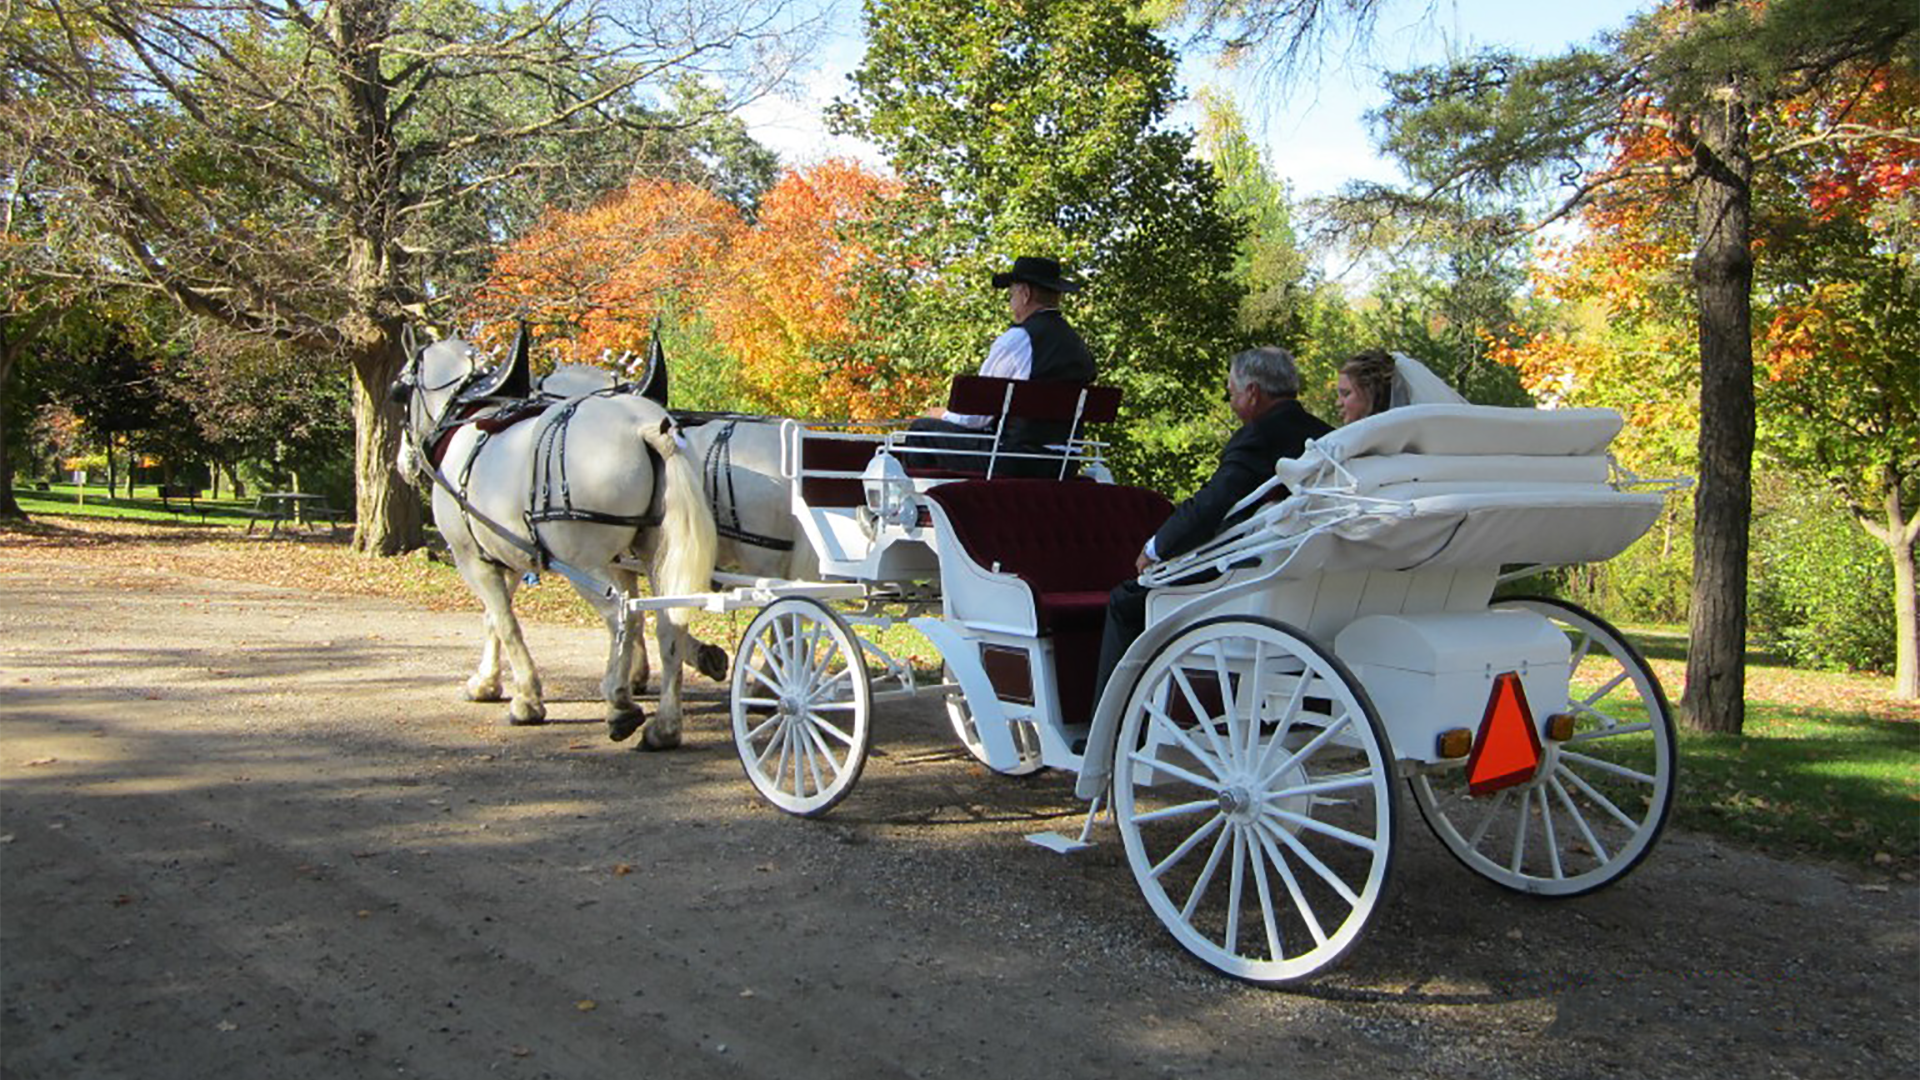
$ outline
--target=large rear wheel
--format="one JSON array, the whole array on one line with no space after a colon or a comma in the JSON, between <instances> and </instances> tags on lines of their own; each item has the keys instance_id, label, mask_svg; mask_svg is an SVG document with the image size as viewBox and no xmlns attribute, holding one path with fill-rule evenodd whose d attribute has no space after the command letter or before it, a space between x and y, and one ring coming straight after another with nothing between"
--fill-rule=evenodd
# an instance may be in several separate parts
<instances>
[{"instance_id":1,"label":"large rear wheel","mask_svg":"<svg viewBox=\"0 0 1920 1080\"><path fill-rule=\"evenodd\" d=\"M1571 739L1545 743L1545 757L1532 780L1479 798L1470 795L1464 769L1412 777L1414 799L1433 832L1464 865L1492 881L1517 892L1556 897L1581 895L1612 883L1635 867L1651 849L1663 829L1671 807L1677 763L1673 723L1664 691L1644 658L1613 626L1576 605L1550 598L1516 597L1496 601L1492 607L1528 610L1551 620L1571 640L1570 712L1575 719Z\"/></svg>"},{"instance_id":2,"label":"large rear wheel","mask_svg":"<svg viewBox=\"0 0 1920 1080\"><path fill-rule=\"evenodd\" d=\"M811 817L826 813L850 791L864 767L870 743L871 687L862 647L844 620L827 606L805 597L784 597L765 607L749 625L735 656L731 682L731 711L735 745L749 779L764 798L788 813Z\"/></svg>"},{"instance_id":3,"label":"large rear wheel","mask_svg":"<svg viewBox=\"0 0 1920 1080\"><path fill-rule=\"evenodd\" d=\"M1200 623L1169 641L1148 665L1130 695L1119 735L1113 784L1115 814L1134 876L1154 913L1184 947L1219 970L1253 982L1276 983L1307 977L1338 961L1357 941L1384 894L1389 876L1398 787L1380 720L1362 689L1339 659L1290 626L1266 620L1228 617Z\"/></svg>"}]
</instances>

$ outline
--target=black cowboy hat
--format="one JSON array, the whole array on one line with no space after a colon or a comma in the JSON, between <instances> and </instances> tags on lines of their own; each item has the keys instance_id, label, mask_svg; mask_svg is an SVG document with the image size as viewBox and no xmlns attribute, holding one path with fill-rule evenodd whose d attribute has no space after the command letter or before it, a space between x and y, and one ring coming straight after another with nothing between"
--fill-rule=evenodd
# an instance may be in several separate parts
<instances>
[{"instance_id":1,"label":"black cowboy hat","mask_svg":"<svg viewBox=\"0 0 1920 1080\"><path fill-rule=\"evenodd\" d=\"M1005 289L1017 282L1023 282L1057 292L1074 292L1082 287L1082 283L1062 277L1060 265L1056 260L1042 257L1023 256L1017 257L1011 270L993 274L992 284L995 289Z\"/></svg>"}]
</instances>

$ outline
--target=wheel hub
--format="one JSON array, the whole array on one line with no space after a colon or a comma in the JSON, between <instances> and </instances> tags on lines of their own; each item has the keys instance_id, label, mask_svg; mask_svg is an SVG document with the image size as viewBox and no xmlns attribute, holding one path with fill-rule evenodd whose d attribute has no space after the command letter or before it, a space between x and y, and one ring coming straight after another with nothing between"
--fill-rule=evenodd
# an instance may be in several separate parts
<instances>
[{"instance_id":1,"label":"wheel hub","mask_svg":"<svg viewBox=\"0 0 1920 1080\"><path fill-rule=\"evenodd\" d=\"M1253 816L1256 804L1251 794L1245 787L1236 785L1222 790L1218 797L1218 804L1221 812L1237 820L1248 820Z\"/></svg>"}]
</instances>

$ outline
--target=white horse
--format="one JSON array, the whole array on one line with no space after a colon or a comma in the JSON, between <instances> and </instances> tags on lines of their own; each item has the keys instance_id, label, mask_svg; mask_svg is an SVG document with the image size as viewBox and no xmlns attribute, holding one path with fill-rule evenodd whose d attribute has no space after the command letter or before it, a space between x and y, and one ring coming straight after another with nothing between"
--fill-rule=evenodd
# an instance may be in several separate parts
<instances>
[{"instance_id":1,"label":"white horse","mask_svg":"<svg viewBox=\"0 0 1920 1080\"><path fill-rule=\"evenodd\" d=\"M486 630L480 665L465 687L471 701L500 701L500 655L504 650L514 673L509 718L512 724L542 724L546 713L540 681L510 603L523 574L560 571L606 621L612 643L601 687L611 739L622 741L644 725L643 746L662 750L680 743L680 689L687 609L674 609L657 627L664 672L657 715L650 723L631 693L636 671L645 672L645 647L635 643L640 622L624 602L635 593L636 577L618 561L631 554L649 561L656 591L686 594L709 589L715 546L714 526L693 467L677 446L671 420L658 404L636 395L598 392L513 406L472 399L489 373L466 342L447 338L417 351L392 389L408 408L408 430L400 455L400 469L418 482L431 477L434 516L463 578L486 607Z\"/></svg>"}]
</instances>

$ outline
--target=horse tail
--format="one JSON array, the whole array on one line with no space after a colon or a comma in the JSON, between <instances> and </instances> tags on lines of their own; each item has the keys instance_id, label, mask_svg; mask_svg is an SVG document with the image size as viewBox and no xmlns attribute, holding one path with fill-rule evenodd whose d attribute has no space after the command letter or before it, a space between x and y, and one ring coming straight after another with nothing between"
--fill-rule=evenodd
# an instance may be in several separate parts
<instances>
[{"instance_id":1,"label":"horse tail","mask_svg":"<svg viewBox=\"0 0 1920 1080\"><path fill-rule=\"evenodd\" d=\"M671 420L663 419L657 424L642 424L641 435L659 456L664 470L662 536L655 572L655 588L676 596L710 591L717 547L715 523L695 468L681 450ZM691 608L668 608L667 615L675 625L684 629L691 616Z\"/></svg>"}]
</instances>

